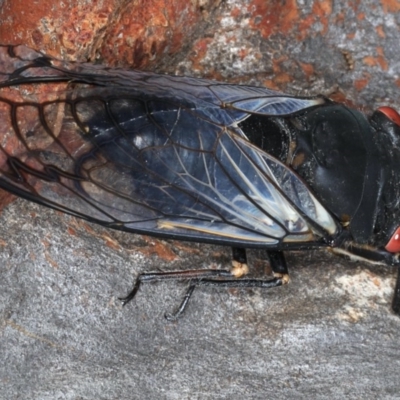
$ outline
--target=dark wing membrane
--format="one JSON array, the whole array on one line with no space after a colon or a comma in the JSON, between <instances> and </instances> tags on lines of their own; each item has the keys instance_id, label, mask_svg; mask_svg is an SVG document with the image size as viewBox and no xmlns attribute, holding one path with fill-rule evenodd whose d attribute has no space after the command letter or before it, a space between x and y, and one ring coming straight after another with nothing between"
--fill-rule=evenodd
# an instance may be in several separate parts
<instances>
[{"instance_id":1,"label":"dark wing membrane","mask_svg":"<svg viewBox=\"0 0 400 400\"><path fill-rule=\"evenodd\" d=\"M297 99L264 89L229 85L190 78L178 78L139 72L106 69L102 67L65 63L47 58L22 46L12 48L0 47L0 118L2 133L0 145L0 186L29 199L111 227L133 231L205 241L274 246L285 241L315 241L336 231L336 224L296 174L277 160L249 143L235 124L253 112L277 115L286 114L319 104L322 99Z\"/></svg>"},{"instance_id":2,"label":"dark wing membrane","mask_svg":"<svg viewBox=\"0 0 400 400\"><path fill-rule=\"evenodd\" d=\"M47 82L62 80L80 82L102 86L116 90L128 90L138 96L171 100L176 103L189 105L197 110L198 114L218 124L231 125L247 117L249 112L267 115L288 115L326 102L322 97L306 98L292 97L270 89L243 85L231 85L209 80L156 74L148 72L118 69L111 69L103 66L83 63L70 63L58 60L52 59L24 46L0 46L0 86L38 81Z\"/></svg>"}]
</instances>

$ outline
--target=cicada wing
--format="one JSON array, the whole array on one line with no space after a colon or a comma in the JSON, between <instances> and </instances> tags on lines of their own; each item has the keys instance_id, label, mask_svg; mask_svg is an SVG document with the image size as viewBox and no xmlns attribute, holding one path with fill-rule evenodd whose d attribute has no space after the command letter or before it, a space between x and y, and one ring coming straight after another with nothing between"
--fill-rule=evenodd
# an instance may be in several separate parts
<instances>
[{"instance_id":1,"label":"cicada wing","mask_svg":"<svg viewBox=\"0 0 400 400\"><path fill-rule=\"evenodd\" d=\"M84 63L71 63L50 58L25 46L0 46L0 87L24 83L65 81L86 83L124 91L129 90L133 95L154 98L170 99L196 111L199 115L215 123L230 126L247 117L249 113L255 113L274 116L283 115L289 115L326 102L323 97L303 98L291 96L267 88L241 85L232 85L204 79L163 75L147 72L130 70L112 69L99 65Z\"/></svg>"},{"instance_id":2,"label":"cicada wing","mask_svg":"<svg viewBox=\"0 0 400 400\"><path fill-rule=\"evenodd\" d=\"M310 241L323 232L333 233L336 226L302 181L289 169L272 157L253 146L243 138L235 122L248 115L247 111L224 107L220 98L239 98L241 92L254 90L189 78L179 79L138 72L111 71L79 64L72 65L24 54L27 60L14 75L10 71L9 85L3 81L0 97L0 118L3 134L0 150L0 186L17 194L46 205L116 228L183 238L231 243L275 245L283 241ZM36 85L45 81L46 91L35 93ZM57 75L58 86L50 86L48 79ZM264 90L264 97L274 98L268 90ZM286 102L276 94L276 104Z\"/></svg>"}]
</instances>

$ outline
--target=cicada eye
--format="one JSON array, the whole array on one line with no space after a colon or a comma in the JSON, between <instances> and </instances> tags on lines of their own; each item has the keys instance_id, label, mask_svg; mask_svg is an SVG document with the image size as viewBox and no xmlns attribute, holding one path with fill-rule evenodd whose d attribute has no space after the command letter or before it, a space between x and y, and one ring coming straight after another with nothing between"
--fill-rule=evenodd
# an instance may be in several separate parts
<instances>
[{"instance_id":1,"label":"cicada eye","mask_svg":"<svg viewBox=\"0 0 400 400\"><path fill-rule=\"evenodd\" d=\"M377 109L377 111L381 112L383 114L390 120L398 126L400 127L400 116L398 112L394 109L388 106L382 106Z\"/></svg>"},{"instance_id":2,"label":"cicada eye","mask_svg":"<svg viewBox=\"0 0 400 400\"><path fill-rule=\"evenodd\" d=\"M400 227L398 227L385 247L386 250L391 253L396 253L400 252Z\"/></svg>"}]
</instances>

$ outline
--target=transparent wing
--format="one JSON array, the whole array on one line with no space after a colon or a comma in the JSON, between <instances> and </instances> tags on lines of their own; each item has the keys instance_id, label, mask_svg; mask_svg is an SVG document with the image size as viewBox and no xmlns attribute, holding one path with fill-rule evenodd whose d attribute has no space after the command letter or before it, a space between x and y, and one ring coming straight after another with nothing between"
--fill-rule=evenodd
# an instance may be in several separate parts
<instances>
[{"instance_id":1,"label":"transparent wing","mask_svg":"<svg viewBox=\"0 0 400 400\"><path fill-rule=\"evenodd\" d=\"M47 58L25 47L0 47L0 116L2 135L0 146L0 186L26 198L114 228L184 238L231 243L275 245L285 241L303 242L317 240L321 235L334 233L337 229L334 221L295 173L275 159L249 143L235 124L253 112L275 115L288 114L321 103L322 99L298 99L265 89L229 85L190 78L181 78L78 64L68 64Z\"/></svg>"}]
</instances>

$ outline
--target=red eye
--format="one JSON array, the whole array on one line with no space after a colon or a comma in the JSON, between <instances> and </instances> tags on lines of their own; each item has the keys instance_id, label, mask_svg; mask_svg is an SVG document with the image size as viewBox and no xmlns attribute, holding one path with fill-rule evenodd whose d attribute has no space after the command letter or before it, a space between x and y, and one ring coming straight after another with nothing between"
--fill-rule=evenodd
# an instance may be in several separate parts
<instances>
[{"instance_id":1,"label":"red eye","mask_svg":"<svg viewBox=\"0 0 400 400\"><path fill-rule=\"evenodd\" d=\"M385 247L386 250L391 253L395 253L400 252L400 227L398 227Z\"/></svg>"},{"instance_id":2,"label":"red eye","mask_svg":"<svg viewBox=\"0 0 400 400\"><path fill-rule=\"evenodd\" d=\"M400 116L398 112L394 109L390 107L386 106L384 106L377 109L377 111L379 111L382 113L389 119L394 123L400 126Z\"/></svg>"}]
</instances>

